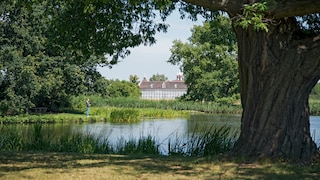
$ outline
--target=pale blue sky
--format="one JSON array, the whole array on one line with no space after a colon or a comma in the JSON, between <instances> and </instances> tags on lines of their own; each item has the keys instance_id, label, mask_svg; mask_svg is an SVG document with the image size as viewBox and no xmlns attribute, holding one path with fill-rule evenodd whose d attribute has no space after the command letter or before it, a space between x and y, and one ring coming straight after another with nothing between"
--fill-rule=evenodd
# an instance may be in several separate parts
<instances>
[{"instance_id":1,"label":"pale blue sky","mask_svg":"<svg viewBox=\"0 0 320 180\"><path fill-rule=\"evenodd\" d=\"M202 25L203 20L198 20L196 23L188 19L184 19L182 20L177 12L174 12L166 21L170 26L168 29L167 33L158 33L156 36L157 43L149 47L143 46L144 45L131 49L131 54L116 65L115 64L111 70L107 67L100 68L99 66L98 70L105 78L110 79L129 80L129 76L135 74L138 76L140 81L142 80L145 75L148 79L153 75L158 73L167 76L169 80L176 80L176 75L179 71L179 66L174 66L166 62L169 58L171 54L170 49L173 44L173 40L178 39L184 42L187 42L187 40L191 35L191 28L195 25Z\"/></svg>"}]
</instances>

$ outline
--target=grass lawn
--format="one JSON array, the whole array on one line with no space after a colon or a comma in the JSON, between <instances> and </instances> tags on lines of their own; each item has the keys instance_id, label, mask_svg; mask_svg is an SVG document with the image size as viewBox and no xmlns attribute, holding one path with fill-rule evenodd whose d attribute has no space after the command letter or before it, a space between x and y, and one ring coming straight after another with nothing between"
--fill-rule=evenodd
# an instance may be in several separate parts
<instances>
[{"instance_id":1,"label":"grass lawn","mask_svg":"<svg viewBox=\"0 0 320 180\"><path fill-rule=\"evenodd\" d=\"M290 164L282 162L272 162L269 160L264 160L249 162L245 162L241 160L232 160L228 158L221 157L210 158L170 157L134 155L127 156L121 155L108 155L96 154L90 155L65 153L19 152L0 152L0 179L94 179L115 179L119 180L142 179L161 179L165 180L178 179L319 179L320 175L320 162L305 166L297 164Z\"/></svg>"}]
</instances>

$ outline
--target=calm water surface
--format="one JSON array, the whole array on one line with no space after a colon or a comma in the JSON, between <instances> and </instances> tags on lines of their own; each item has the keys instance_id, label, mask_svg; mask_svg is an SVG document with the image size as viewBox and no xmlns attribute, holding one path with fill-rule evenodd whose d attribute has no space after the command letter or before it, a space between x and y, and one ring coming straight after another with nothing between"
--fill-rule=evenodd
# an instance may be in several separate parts
<instances>
[{"instance_id":1,"label":"calm water surface","mask_svg":"<svg viewBox=\"0 0 320 180\"><path fill-rule=\"evenodd\" d=\"M194 133L203 133L205 129L207 129L213 126L217 126L230 125L234 131L240 132L240 115L201 115L191 115L189 119L182 118L170 119L147 119L138 123L128 124L97 123L88 124L86 123L79 124L61 123L49 124L43 125L43 130L48 133L51 137L56 137L66 133L79 132L93 135L102 140L107 139L109 143L113 144L119 142L119 140L138 140L142 137L150 136L156 140L156 142L160 144L160 149L165 155L168 144L169 138L171 142L178 139L180 140L192 135ZM320 116L310 116L310 129L311 135L315 142L320 146ZM27 133L33 133L34 129L32 125L16 125L17 130L19 133L21 129ZM6 126L6 128L10 128L10 126Z\"/></svg>"},{"instance_id":2,"label":"calm water surface","mask_svg":"<svg viewBox=\"0 0 320 180\"><path fill-rule=\"evenodd\" d=\"M138 139L150 135L166 149L167 144L169 139L174 140L178 137L180 138L186 137L191 134L195 132L199 133L204 131L204 129L214 126L230 125L235 131L240 129L240 115L193 115L188 119L181 118L171 119L153 119L145 120L139 123L133 124L122 124L100 123L88 124L84 125L78 124L73 126L73 131L80 131L84 133L88 133L93 134L98 137L103 137L108 139L112 143L116 143L119 139L123 139L127 140L132 139ZM310 131L312 137L319 146L320 144L320 116L311 116L310 121Z\"/></svg>"}]
</instances>

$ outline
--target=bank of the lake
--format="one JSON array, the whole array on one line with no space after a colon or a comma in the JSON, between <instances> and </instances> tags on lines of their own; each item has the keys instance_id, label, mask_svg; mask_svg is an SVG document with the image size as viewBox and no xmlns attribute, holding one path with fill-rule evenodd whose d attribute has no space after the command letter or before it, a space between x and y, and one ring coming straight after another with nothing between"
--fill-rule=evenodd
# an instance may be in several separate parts
<instances>
[{"instance_id":1,"label":"bank of the lake","mask_svg":"<svg viewBox=\"0 0 320 180\"><path fill-rule=\"evenodd\" d=\"M185 117L189 116L192 111L186 110L172 110L149 108L128 108L106 107L94 107L91 108L89 117L86 117L85 112L63 113L55 113L33 114L25 114L13 116L8 116L0 117L0 124L21 123L34 123L38 122L45 123L58 123L62 122L66 123L70 122L135 122L139 121L143 118L155 118L164 117L168 118L181 117Z\"/></svg>"}]
</instances>

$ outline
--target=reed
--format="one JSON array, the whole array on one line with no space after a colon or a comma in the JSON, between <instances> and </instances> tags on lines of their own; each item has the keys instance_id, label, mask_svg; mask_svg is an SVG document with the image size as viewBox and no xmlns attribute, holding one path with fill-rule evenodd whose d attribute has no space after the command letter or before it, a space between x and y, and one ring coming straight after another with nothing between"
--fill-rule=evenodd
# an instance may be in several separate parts
<instances>
[{"instance_id":1,"label":"reed","mask_svg":"<svg viewBox=\"0 0 320 180\"><path fill-rule=\"evenodd\" d=\"M169 139L168 148L169 155L173 155L194 156L198 157L205 156L210 156L222 153L228 152L232 148L239 133L235 131L233 133L231 127L226 125L220 126L213 125L210 127L201 131L204 132L200 134L195 131L192 134L192 135L185 138L181 137L180 138L176 136L173 140Z\"/></svg>"},{"instance_id":2,"label":"reed","mask_svg":"<svg viewBox=\"0 0 320 180\"><path fill-rule=\"evenodd\" d=\"M140 111L136 109L130 108L124 108L120 109L113 109L110 113L110 117L109 121L116 123L114 122L120 123L125 122L129 123L132 122L136 122L140 120Z\"/></svg>"},{"instance_id":3,"label":"reed","mask_svg":"<svg viewBox=\"0 0 320 180\"><path fill-rule=\"evenodd\" d=\"M151 108L169 110L184 110L204 112L213 113L241 113L242 109L240 105L228 105L220 104L216 102L195 102L191 101L169 100L146 100L138 98L123 97L111 98L107 98L100 96L89 96L92 107L103 107L110 106L108 107L129 108ZM84 102L86 98L85 96L79 96L73 98L72 103L73 104L72 109L76 111L84 111Z\"/></svg>"},{"instance_id":4,"label":"reed","mask_svg":"<svg viewBox=\"0 0 320 180\"><path fill-rule=\"evenodd\" d=\"M183 117L187 117L190 115L190 111L173 110L169 110L150 108L127 108L107 107L93 107L91 111L91 112L94 116L98 116L103 117L106 121L114 123L124 123L137 122L144 118L160 118L160 117L164 118Z\"/></svg>"},{"instance_id":5,"label":"reed","mask_svg":"<svg viewBox=\"0 0 320 180\"><path fill-rule=\"evenodd\" d=\"M137 141L136 139L131 137L128 141L121 137L116 144L114 150L115 148L114 152L118 154L142 154L157 155L161 155L161 153L159 150L159 146L160 146L153 137L149 135L150 136L144 137L140 137Z\"/></svg>"},{"instance_id":6,"label":"reed","mask_svg":"<svg viewBox=\"0 0 320 180\"><path fill-rule=\"evenodd\" d=\"M22 132L22 131L15 126L0 126L0 150L17 151L23 150L22 148L24 144L24 136Z\"/></svg>"},{"instance_id":7,"label":"reed","mask_svg":"<svg viewBox=\"0 0 320 180\"><path fill-rule=\"evenodd\" d=\"M122 136L115 144L111 144L107 139L102 139L102 137L97 137L89 133L80 133L80 132L60 134L50 134L42 129L44 124L39 123L33 125L33 133L28 134L20 129L17 129L15 125L7 126L1 126L0 131L0 150L11 151L33 151L56 152L67 152L91 154L95 153L114 154L138 154L161 155L165 155L159 148L161 143L157 142L155 137L149 135L145 137L141 137L138 139L132 138L125 140ZM232 147L236 136L230 136L230 128L223 126L225 127L218 128L211 133L212 129L208 129L202 136L195 133L191 136L185 139L185 138L176 136L174 139L170 139L168 145L169 155L198 156L208 156L226 152Z\"/></svg>"},{"instance_id":8,"label":"reed","mask_svg":"<svg viewBox=\"0 0 320 180\"><path fill-rule=\"evenodd\" d=\"M101 138L100 137L96 137L89 133L85 134L77 133L73 133L75 134L65 134L60 137L56 143L52 143L50 151L59 152L72 152L89 154L96 153L110 153L113 151L110 147L109 141L107 139L101 140Z\"/></svg>"}]
</instances>

